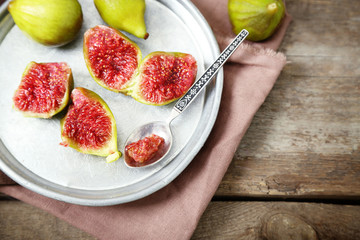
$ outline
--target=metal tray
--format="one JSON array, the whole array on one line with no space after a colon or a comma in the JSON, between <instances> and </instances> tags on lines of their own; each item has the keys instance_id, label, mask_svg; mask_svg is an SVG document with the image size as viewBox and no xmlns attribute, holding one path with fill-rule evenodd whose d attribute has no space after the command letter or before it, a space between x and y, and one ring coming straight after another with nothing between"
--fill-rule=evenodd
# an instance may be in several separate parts
<instances>
[{"instance_id":1,"label":"metal tray","mask_svg":"<svg viewBox=\"0 0 360 240\"><path fill-rule=\"evenodd\" d=\"M60 121L64 113L49 119L26 118L12 108L12 96L20 81L22 73L30 61L42 62L61 61L68 62L73 71L75 86L81 86L95 91L107 102L117 121L119 150L123 149L126 138L135 127L153 120L162 120L169 116L173 104L160 107L144 105L127 96L103 89L93 81L86 68L82 52L82 35L87 29L99 24L105 24L100 17L92 1L80 0L85 20L78 38L70 44L59 48L51 48L40 45L25 37L13 22L10 16L2 6L4 12L0 14L0 113L0 169L21 185L37 193L59 200L76 204L96 206L113 205L133 201L144 197L164 187L178 176L189 164L204 144L214 124L220 104L223 82L223 73L221 69L216 78L186 111L172 123L175 141L171 152L167 158L155 165L144 169L131 169L126 167L122 158L113 163L107 164L103 158L79 153L73 149L60 146ZM188 52L196 58L198 65L198 77L219 55L218 45L208 24L196 7L189 1L162 0L164 1L147 0L145 19L150 37L146 40L138 39L128 34L130 38L138 44L144 57L152 51Z\"/></svg>"}]
</instances>

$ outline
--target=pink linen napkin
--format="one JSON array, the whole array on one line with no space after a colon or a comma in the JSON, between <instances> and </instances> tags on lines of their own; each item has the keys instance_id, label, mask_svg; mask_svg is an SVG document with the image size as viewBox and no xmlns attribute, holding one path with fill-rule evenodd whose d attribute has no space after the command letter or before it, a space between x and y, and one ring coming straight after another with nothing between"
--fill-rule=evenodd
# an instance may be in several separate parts
<instances>
[{"instance_id":1,"label":"pink linen napkin","mask_svg":"<svg viewBox=\"0 0 360 240\"><path fill-rule=\"evenodd\" d=\"M273 37L261 43L244 42L224 66L224 89L219 114L211 134L202 149L188 167L172 182L162 189L142 199L132 202L115 206L95 207L83 206L66 203L42 196L16 184L0 171L0 191L11 196L49 212L100 239L190 239L200 219L222 179L242 138L250 124L253 117L268 95L286 62L285 55L274 52L280 45L291 19L287 14L282 24ZM235 35L231 31L231 27L228 17L226 0L194 0L193 2L199 9L212 27L221 49L225 48Z\"/></svg>"}]
</instances>

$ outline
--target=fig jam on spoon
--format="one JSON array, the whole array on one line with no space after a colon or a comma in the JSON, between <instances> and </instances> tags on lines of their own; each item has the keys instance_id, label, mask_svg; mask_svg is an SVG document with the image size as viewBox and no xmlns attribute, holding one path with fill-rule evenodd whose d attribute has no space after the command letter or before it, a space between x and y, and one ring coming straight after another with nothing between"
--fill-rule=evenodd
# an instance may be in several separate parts
<instances>
[{"instance_id":1,"label":"fig jam on spoon","mask_svg":"<svg viewBox=\"0 0 360 240\"><path fill-rule=\"evenodd\" d=\"M212 79L223 65L248 35L248 30L243 29L225 49L209 68L205 72L177 102L173 108L170 116L167 121L159 121L146 124L134 130L126 140L124 154L125 164L129 167L141 167L153 165L164 158L170 150L172 145L172 135L170 127L171 122L188 107L188 106L198 95L201 91ZM158 144L156 140L162 142Z\"/></svg>"}]
</instances>

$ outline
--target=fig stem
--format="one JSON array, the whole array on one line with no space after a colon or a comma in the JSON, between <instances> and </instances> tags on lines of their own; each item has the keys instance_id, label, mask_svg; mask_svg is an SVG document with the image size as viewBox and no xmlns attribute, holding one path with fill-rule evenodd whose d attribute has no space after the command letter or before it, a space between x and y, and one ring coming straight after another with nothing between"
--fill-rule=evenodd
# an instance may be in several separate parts
<instances>
[{"instance_id":1,"label":"fig stem","mask_svg":"<svg viewBox=\"0 0 360 240\"><path fill-rule=\"evenodd\" d=\"M118 151L116 152L111 154L106 157L106 162L109 163L113 162L120 158L122 154Z\"/></svg>"},{"instance_id":2,"label":"fig stem","mask_svg":"<svg viewBox=\"0 0 360 240\"><path fill-rule=\"evenodd\" d=\"M277 6L275 2L270 4L267 6L267 8L269 13L275 13L277 10Z\"/></svg>"}]
</instances>

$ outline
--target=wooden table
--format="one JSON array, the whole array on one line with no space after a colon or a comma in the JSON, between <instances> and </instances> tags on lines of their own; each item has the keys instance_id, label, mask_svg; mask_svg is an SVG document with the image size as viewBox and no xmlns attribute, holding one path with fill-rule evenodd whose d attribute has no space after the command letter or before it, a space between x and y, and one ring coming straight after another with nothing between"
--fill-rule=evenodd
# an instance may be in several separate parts
<instances>
[{"instance_id":1,"label":"wooden table","mask_svg":"<svg viewBox=\"0 0 360 240\"><path fill-rule=\"evenodd\" d=\"M280 50L287 55L289 61L267 99L256 115L214 197L201 219L192 239L306 239L360 239L360 69L360 0L286 0L287 8L293 19ZM94 239L93 237L38 209L0 194L0 239Z\"/></svg>"}]
</instances>

